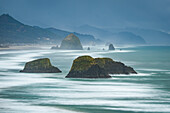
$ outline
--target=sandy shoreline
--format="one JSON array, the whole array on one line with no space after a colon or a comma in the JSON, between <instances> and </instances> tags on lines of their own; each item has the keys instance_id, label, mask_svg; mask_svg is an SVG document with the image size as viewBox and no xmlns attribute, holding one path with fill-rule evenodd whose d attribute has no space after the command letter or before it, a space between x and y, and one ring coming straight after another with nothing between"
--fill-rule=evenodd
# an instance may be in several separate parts
<instances>
[{"instance_id":1,"label":"sandy shoreline","mask_svg":"<svg viewBox=\"0 0 170 113\"><path fill-rule=\"evenodd\" d=\"M49 49L53 46L55 45L26 45L24 46L10 46L7 48L0 48L0 51L5 50L21 50L34 49Z\"/></svg>"}]
</instances>

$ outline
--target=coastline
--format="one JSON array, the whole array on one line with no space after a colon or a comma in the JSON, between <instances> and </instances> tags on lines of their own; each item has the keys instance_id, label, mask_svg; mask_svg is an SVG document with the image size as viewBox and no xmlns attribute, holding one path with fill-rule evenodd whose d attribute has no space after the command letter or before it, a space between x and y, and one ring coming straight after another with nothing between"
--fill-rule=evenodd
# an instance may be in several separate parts
<instances>
[{"instance_id":1,"label":"coastline","mask_svg":"<svg viewBox=\"0 0 170 113\"><path fill-rule=\"evenodd\" d=\"M25 45L23 46L10 46L7 48L3 47L5 48L0 48L0 51L7 50L21 50L34 49L48 49L52 47L53 46L55 45Z\"/></svg>"}]
</instances>

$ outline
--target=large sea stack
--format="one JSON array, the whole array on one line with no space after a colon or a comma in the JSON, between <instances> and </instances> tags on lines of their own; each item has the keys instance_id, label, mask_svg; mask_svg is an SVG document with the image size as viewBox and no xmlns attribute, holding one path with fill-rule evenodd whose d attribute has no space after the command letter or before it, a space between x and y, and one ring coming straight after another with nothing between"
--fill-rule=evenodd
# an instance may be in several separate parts
<instances>
[{"instance_id":1,"label":"large sea stack","mask_svg":"<svg viewBox=\"0 0 170 113\"><path fill-rule=\"evenodd\" d=\"M60 70L56 67L52 66L50 60L47 58L41 58L43 59L39 59L31 61L26 63L24 69L19 72L32 73L59 73L62 71Z\"/></svg>"},{"instance_id":2,"label":"large sea stack","mask_svg":"<svg viewBox=\"0 0 170 113\"><path fill-rule=\"evenodd\" d=\"M114 44L110 44L109 46L109 50L115 50L114 46L112 45Z\"/></svg>"},{"instance_id":3,"label":"large sea stack","mask_svg":"<svg viewBox=\"0 0 170 113\"><path fill-rule=\"evenodd\" d=\"M67 78L110 78L111 76L106 73L106 71L97 64L94 62L94 58L93 58L89 56L81 56L77 58L73 61L73 64L70 71L66 77Z\"/></svg>"},{"instance_id":4,"label":"large sea stack","mask_svg":"<svg viewBox=\"0 0 170 113\"><path fill-rule=\"evenodd\" d=\"M79 39L79 38L72 33L70 34L64 38L64 39L61 44L60 49L73 50L83 50L83 48Z\"/></svg>"},{"instance_id":5,"label":"large sea stack","mask_svg":"<svg viewBox=\"0 0 170 113\"><path fill-rule=\"evenodd\" d=\"M124 63L113 61L112 59L108 58L93 58L90 56L81 56L77 58L73 61L73 64L70 71L66 77L67 78L108 78L112 77L108 74L128 74L132 73L137 74L135 70L134 72L134 69L123 64Z\"/></svg>"}]
</instances>

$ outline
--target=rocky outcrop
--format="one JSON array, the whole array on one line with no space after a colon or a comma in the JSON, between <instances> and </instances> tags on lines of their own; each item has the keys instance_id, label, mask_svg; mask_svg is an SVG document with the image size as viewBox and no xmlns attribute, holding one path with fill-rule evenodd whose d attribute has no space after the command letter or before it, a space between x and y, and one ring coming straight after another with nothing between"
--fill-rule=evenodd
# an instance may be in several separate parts
<instances>
[{"instance_id":1,"label":"rocky outcrop","mask_svg":"<svg viewBox=\"0 0 170 113\"><path fill-rule=\"evenodd\" d=\"M129 73L137 74L137 72L131 67L127 66L124 64L123 63L114 61L110 58L96 58L94 59L95 63L96 63L102 68L104 68L107 73L112 74L131 74Z\"/></svg>"},{"instance_id":2,"label":"rocky outcrop","mask_svg":"<svg viewBox=\"0 0 170 113\"><path fill-rule=\"evenodd\" d=\"M83 48L79 39L79 38L72 33L70 34L66 37L64 39L61 44L60 49L73 50L83 50Z\"/></svg>"},{"instance_id":3,"label":"rocky outcrop","mask_svg":"<svg viewBox=\"0 0 170 113\"><path fill-rule=\"evenodd\" d=\"M114 44L110 44L109 46L109 50L115 50L114 46L112 45Z\"/></svg>"},{"instance_id":4,"label":"rocky outcrop","mask_svg":"<svg viewBox=\"0 0 170 113\"><path fill-rule=\"evenodd\" d=\"M73 61L73 64L70 71L66 77L67 78L108 78L112 77L108 74L128 74L132 73L136 74L136 70L135 72L133 68L127 66L120 62L116 62L109 58L93 58L90 56L81 56L77 58Z\"/></svg>"},{"instance_id":5,"label":"rocky outcrop","mask_svg":"<svg viewBox=\"0 0 170 113\"><path fill-rule=\"evenodd\" d=\"M43 59L39 59L31 61L26 63L24 69L19 72L32 73L59 73L62 71L60 70L56 67L52 66L50 60L47 58L41 58Z\"/></svg>"},{"instance_id":6,"label":"rocky outcrop","mask_svg":"<svg viewBox=\"0 0 170 113\"><path fill-rule=\"evenodd\" d=\"M67 78L110 78L111 76L106 73L106 71L98 65L99 64L94 63L94 58L93 58L89 56L81 56L74 60L72 67L70 71L66 77Z\"/></svg>"},{"instance_id":7,"label":"rocky outcrop","mask_svg":"<svg viewBox=\"0 0 170 113\"><path fill-rule=\"evenodd\" d=\"M51 49L60 49L58 45L56 46L52 46Z\"/></svg>"}]
</instances>

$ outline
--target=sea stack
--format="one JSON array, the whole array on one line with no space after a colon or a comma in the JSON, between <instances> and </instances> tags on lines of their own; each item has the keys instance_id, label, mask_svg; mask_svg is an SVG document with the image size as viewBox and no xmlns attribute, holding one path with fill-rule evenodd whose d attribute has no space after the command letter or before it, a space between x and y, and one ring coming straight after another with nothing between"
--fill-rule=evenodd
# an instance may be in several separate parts
<instances>
[{"instance_id":1,"label":"sea stack","mask_svg":"<svg viewBox=\"0 0 170 113\"><path fill-rule=\"evenodd\" d=\"M83 50L82 44L81 43L78 37L76 36L72 33L70 34L64 38L64 39L61 44L60 49L71 50Z\"/></svg>"},{"instance_id":2,"label":"sea stack","mask_svg":"<svg viewBox=\"0 0 170 113\"><path fill-rule=\"evenodd\" d=\"M52 46L51 49L60 49L58 45L56 46Z\"/></svg>"},{"instance_id":3,"label":"sea stack","mask_svg":"<svg viewBox=\"0 0 170 113\"><path fill-rule=\"evenodd\" d=\"M61 73L61 69L60 71L58 68L51 65L50 59L46 58L41 58L43 59L39 59L31 61L26 63L24 69L19 72L32 73Z\"/></svg>"},{"instance_id":4,"label":"sea stack","mask_svg":"<svg viewBox=\"0 0 170 113\"><path fill-rule=\"evenodd\" d=\"M73 63L71 69L66 77L67 78L108 78L112 77L108 74L131 74L129 73L137 74L137 72L132 68L127 66L120 62L113 61L112 59L108 58L93 58L90 56L81 56L77 58L73 61Z\"/></svg>"},{"instance_id":5,"label":"sea stack","mask_svg":"<svg viewBox=\"0 0 170 113\"><path fill-rule=\"evenodd\" d=\"M114 44L110 44L109 46L109 50L115 50L114 46L112 45Z\"/></svg>"},{"instance_id":6,"label":"sea stack","mask_svg":"<svg viewBox=\"0 0 170 113\"><path fill-rule=\"evenodd\" d=\"M90 47L88 47L87 50L90 50Z\"/></svg>"},{"instance_id":7,"label":"sea stack","mask_svg":"<svg viewBox=\"0 0 170 113\"><path fill-rule=\"evenodd\" d=\"M103 69L105 68L102 68L97 64L94 62L94 58L93 58L90 56L81 56L79 57L74 60L70 71L66 77L67 78L109 78L112 76L108 75L108 73Z\"/></svg>"}]
</instances>

